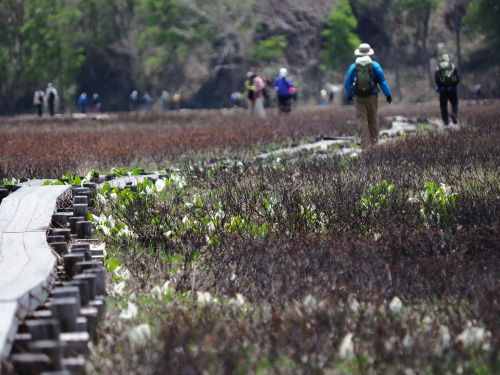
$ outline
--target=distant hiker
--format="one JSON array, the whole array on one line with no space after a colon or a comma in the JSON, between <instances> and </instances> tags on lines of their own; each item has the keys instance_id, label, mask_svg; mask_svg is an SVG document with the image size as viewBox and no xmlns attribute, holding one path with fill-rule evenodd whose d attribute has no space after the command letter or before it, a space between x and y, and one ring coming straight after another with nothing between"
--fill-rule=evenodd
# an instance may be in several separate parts
<instances>
[{"instance_id":1,"label":"distant hiker","mask_svg":"<svg viewBox=\"0 0 500 375\"><path fill-rule=\"evenodd\" d=\"M475 87L475 91L476 99L477 101L481 100L481 96L482 86L479 82Z\"/></svg>"},{"instance_id":2,"label":"distant hiker","mask_svg":"<svg viewBox=\"0 0 500 375\"><path fill-rule=\"evenodd\" d=\"M137 110L139 97L138 91L134 90L133 90L129 98L129 110L131 111L135 111Z\"/></svg>"},{"instance_id":3,"label":"distant hiker","mask_svg":"<svg viewBox=\"0 0 500 375\"><path fill-rule=\"evenodd\" d=\"M327 83L328 93L329 91L328 98L329 104L333 105L334 100L335 92L339 90L339 87L330 83Z\"/></svg>"},{"instance_id":4,"label":"distant hiker","mask_svg":"<svg viewBox=\"0 0 500 375\"><path fill-rule=\"evenodd\" d=\"M435 55L435 57L438 62L442 60L443 55L449 55L450 53L443 42L440 42L436 44Z\"/></svg>"},{"instance_id":5,"label":"distant hiker","mask_svg":"<svg viewBox=\"0 0 500 375\"><path fill-rule=\"evenodd\" d=\"M153 101L148 92L145 92L142 98L142 103L143 101L145 111L148 112L151 110L151 106Z\"/></svg>"},{"instance_id":6,"label":"distant hiker","mask_svg":"<svg viewBox=\"0 0 500 375\"><path fill-rule=\"evenodd\" d=\"M82 92L78 100L78 104L81 108L81 113L86 113L86 109L88 101L88 98L86 93L84 92Z\"/></svg>"},{"instance_id":7,"label":"distant hiker","mask_svg":"<svg viewBox=\"0 0 500 375\"><path fill-rule=\"evenodd\" d=\"M246 79L244 86L245 94L249 102L249 104L250 112L253 113L255 104L255 98L254 94L255 90L255 86L253 82L252 78L254 75L254 73L250 71L246 74L247 81Z\"/></svg>"},{"instance_id":8,"label":"distant hiker","mask_svg":"<svg viewBox=\"0 0 500 375\"><path fill-rule=\"evenodd\" d=\"M324 106L328 105L328 97L327 90L323 89L321 91L320 89L320 94L319 105Z\"/></svg>"},{"instance_id":9,"label":"distant hiker","mask_svg":"<svg viewBox=\"0 0 500 375\"><path fill-rule=\"evenodd\" d=\"M163 91L162 92L160 98L162 105L162 110L165 111L169 110L168 102L169 98L169 95L167 91L165 90Z\"/></svg>"},{"instance_id":10,"label":"distant hiker","mask_svg":"<svg viewBox=\"0 0 500 375\"><path fill-rule=\"evenodd\" d=\"M266 85L264 81L261 77L254 73L253 73L249 80L249 83L254 86L253 95L254 101L254 105L252 113L252 116L254 112L259 119L266 119L266 114L264 106L264 92Z\"/></svg>"},{"instance_id":11,"label":"distant hiker","mask_svg":"<svg viewBox=\"0 0 500 375\"><path fill-rule=\"evenodd\" d=\"M457 86L460 80L458 72L456 68L452 62L449 54L443 54L441 60L438 64L438 67L435 73L435 81L437 85L436 91L440 93L440 109L443 122L445 126L449 124L448 109L448 100L451 104L452 110L451 117L454 124L458 124L458 90Z\"/></svg>"},{"instance_id":12,"label":"distant hiker","mask_svg":"<svg viewBox=\"0 0 500 375\"><path fill-rule=\"evenodd\" d=\"M292 103L293 95L295 91L293 85L292 79L288 76L288 72L286 68L281 68L279 72L279 76L274 80L273 87L277 94L278 98L279 108L278 112L280 116L284 114L289 117L291 113L291 107Z\"/></svg>"},{"instance_id":13,"label":"distant hiker","mask_svg":"<svg viewBox=\"0 0 500 375\"><path fill-rule=\"evenodd\" d=\"M178 110L180 109L181 103L182 98L181 93L180 91L176 91L173 96L174 109Z\"/></svg>"},{"instance_id":14,"label":"distant hiker","mask_svg":"<svg viewBox=\"0 0 500 375\"><path fill-rule=\"evenodd\" d=\"M263 88L264 102L264 107L269 108L271 107L271 97L270 93L273 87L273 82L270 80L266 78L262 78L264 82L265 86L264 90Z\"/></svg>"},{"instance_id":15,"label":"distant hiker","mask_svg":"<svg viewBox=\"0 0 500 375\"><path fill-rule=\"evenodd\" d=\"M92 112L95 113L99 113L100 111L101 106L101 102L98 94L96 93L94 93L92 97L92 105L93 103Z\"/></svg>"},{"instance_id":16,"label":"distant hiker","mask_svg":"<svg viewBox=\"0 0 500 375\"><path fill-rule=\"evenodd\" d=\"M53 87L52 83L48 82L47 87L45 94L45 98L46 102L47 103L49 108L49 112L51 116L54 116L55 112L55 106L57 103L59 99L58 97L57 90Z\"/></svg>"},{"instance_id":17,"label":"distant hiker","mask_svg":"<svg viewBox=\"0 0 500 375\"><path fill-rule=\"evenodd\" d=\"M240 106L241 97L242 97L241 93L237 92L233 92L231 95L231 102L233 106L233 108L239 108Z\"/></svg>"},{"instance_id":18,"label":"distant hiker","mask_svg":"<svg viewBox=\"0 0 500 375\"><path fill-rule=\"evenodd\" d=\"M369 57L375 53L369 44L363 43L355 50L356 60L350 67L347 73L345 84L345 89L348 97L354 99L357 125L362 147L377 144L379 138L378 109L378 93L380 92L379 85L387 99L389 105L392 101L392 97L390 88L385 78L384 73L379 63Z\"/></svg>"},{"instance_id":19,"label":"distant hiker","mask_svg":"<svg viewBox=\"0 0 500 375\"><path fill-rule=\"evenodd\" d=\"M33 103L37 108L38 113L39 114L37 115L41 117L43 113L44 93L42 89L37 88L34 94Z\"/></svg>"}]
</instances>

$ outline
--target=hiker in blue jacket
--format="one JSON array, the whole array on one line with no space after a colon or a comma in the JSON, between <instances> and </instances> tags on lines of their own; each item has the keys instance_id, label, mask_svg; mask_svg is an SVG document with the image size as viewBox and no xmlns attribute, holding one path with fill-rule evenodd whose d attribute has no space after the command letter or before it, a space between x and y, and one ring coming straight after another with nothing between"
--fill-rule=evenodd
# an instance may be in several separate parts
<instances>
[{"instance_id":1,"label":"hiker in blue jacket","mask_svg":"<svg viewBox=\"0 0 500 375\"><path fill-rule=\"evenodd\" d=\"M288 76L288 72L286 68L281 68L278 76L275 80L273 84L273 89L277 92L279 105L279 115L285 114L286 116L290 116L291 112L291 104L294 92L295 91L293 87L292 79Z\"/></svg>"},{"instance_id":2,"label":"hiker in blue jacket","mask_svg":"<svg viewBox=\"0 0 500 375\"><path fill-rule=\"evenodd\" d=\"M387 98L387 103L392 103L392 96L390 88L385 78L381 65L369 57L375 53L368 43L363 43L355 50L356 60L350 67L347 73L345 84L345 90L350 100L354 99L358 132L361 139L361 146L364 147L377 144L379 138L378 109L378 94L381 88L384 94Z\"/></svg>"}]
</instances>

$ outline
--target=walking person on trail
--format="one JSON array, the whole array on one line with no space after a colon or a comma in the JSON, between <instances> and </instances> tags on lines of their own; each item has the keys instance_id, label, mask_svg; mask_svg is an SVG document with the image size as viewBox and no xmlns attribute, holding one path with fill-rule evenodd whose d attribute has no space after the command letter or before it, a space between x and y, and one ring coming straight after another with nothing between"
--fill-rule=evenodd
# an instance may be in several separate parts
<instances>
[{"instance_id":1,"label":"walking person on trail","mask_svg":"<svg viewBox=\"0 0 500 375\"><path fill-rule=\"evenodd\" d=\"M249 101L249 105L250 113L253 113L255 104L255 98L254 96L255 86L253 82L252 77L254 73L250 71L246 74L247 81L246 79L244 86L245 95Z\"/></svg>"},{"instance_id":2,"label":"walking person on trail","mask_svg":"<svg viewBox=\"0 0 500 375\"><path fill-rule=\"evenodd\" d=\"M34 93L33 103L37 108L38 116L41 117L43 113L44 93L40 88L37 88L35 92Z\"/></svg>"},{"instance_id":3,"label":"walking person on trail","mask_svg":"<svg viewBox=\"0 0 500 375\"><path fill-rule=\"evenodd\" d=\"M249 80L249 83L254 86L253 96L254 100L254 104L253 108L252 115L255 114L260 119L266 118L266 112L264 106L264 90L266 89L266 85L264 81L261 77L254 73L253 73Z\"/></svg>"},{"instance_id":4,"label":"walking person on trail","mask_svg":"<svg viewBox=\"0 0 500 375\"><path fill-rule=\"evenodd\" d=\"M162 92L160 98L162 105L162 110L164 111L168 111L169 108L168 103L169 97L169 93L165 90L163 91Z\"/></svg>"},{"instance_id":5,"label":"walking person on trail","mask_svg":"<svg viewBox=\"0 0 500 375\"><path fill-rule=\"evenodd\" d=\"M179 110L181 105L182 95L181 97L181 92L178 90L174 93L173 98L174 108L177 110Z\"/></svg>"},{"instance_id":6,"label":"walking person on trail","mask_svg":"<svg viewBox=\"0 0 500 375\"><path fill-rule=\"evenodd\" d=\"M59 99L57 92L57 90L53 87L52 83L48 82L47 87L45 94L45 98L46 102L47 103L49 108L49 112L51 116L54 116L55 112L55 105L58 103Z\"/></svg>"},{"instance_id":7,"label":"walking person on trail","mask_svg":"<svg viewBox=\"0 0 500 375\"><path fill-rule=\"evenodd\" d=\"M240 107L240 103L242 98L242 94L238 92L233 92L231 95L231 102L233 106L233 108L238 108Z\"/></svg>"},{"instance_id":8,"label":"walking person on trail","mask_svg":"<svg viewBox=\"0 0 500 375\"><path fill-rule=\"evenodd\" d=\"M93 105L92 112L94 113L98 113L100 112L101 102L98 94L96 93L94 93L92 97L92 101Z\"/></svg>"},{"instance_id":9,"label":"walking person on trail","mask_svg":"<svg viewBox=\"0 0 500 375\"><path fill-rule=\"evenodd\" d=\"M144 105L144 109L146 112L150 112L152 103L153 101L148 92L145 92L145 93L142 98L143 103Z\"/></svg>"},{"instance_id":10,"label":"walking person on trail","mask_svg":"<svg viewBox=\"0 0 500 375\"><path fill-rule=\"evenodd\" d=\"M84 92L79 96L78 103L78 104L81 108L81 113L86 113L86 109L88 101L88 98L86 93Z\"/></svg>"},{"instance_id":11,"label":"walking person on trail","mask_svg":"<svg viewBox=\"0 0 500 375\"><path fill-rule=\"evenodd\" d=\"M129 98L129 110L132 111L136 111L137 109L139 97L139 94L137 90L133 90Z\"/></svg>"},{"instance_id":12,"label":"walking person on trail","mask_svg":"<svg viewBox=\"0 0 500 375\"><path fill-rule=\"evenodd\" d=\"M481 96L482 86L479 82L475 87L475 90L476 100L479 101L481 100Z\"/></svg>"},{"instance_id":13,"label":"walking person on trail","mask_svg":"<svg viewBox=\"0 0 500 375\"><path fill-rule=\"evenodd\" d=\"M281 68L279 72L279 76L274 80L273 87L276 92L278 97L279 109L279 116L285 114L287 117L291 115L291 108L293 95L296 90L293 86L292 79L288 76L288 72L286 68Z\"/></svg>"},{"instance_id":14,"label":"walking person on trail","mask_svg":"<svg viewBox=\"0 0 500 375\"><path fill-rule=\"evenodd\" d=\"M354 52L357 57L348 70L345 83L345 90L349 99L354 99L358 132L361 139L361 146L364 147L377 144L379 137L378 108L378 95L380 88L386 97L388 105L392 102L392 96L390 88L385 78L383 70L379 63L369 58L375 53L368 43L362 43Z\"/></svg>"},{"instance_id":15,"label":"walking person on trail","mask_svg":"<svg viewBox=\"0 0 500 375\"><path fill-rule=\"evenodd\" d=\"M441 115L443 122L446 127L449 123L448 100L451 104L452 110L451 117L454 124L458 124L458 90L457 86L460 80L458 72L456 68L452 62L449 54L443 54L438 64L438 67L435 73L435 81L437 85L436 91L440 94L439 98Z\"/></svg>"}]
</instances>

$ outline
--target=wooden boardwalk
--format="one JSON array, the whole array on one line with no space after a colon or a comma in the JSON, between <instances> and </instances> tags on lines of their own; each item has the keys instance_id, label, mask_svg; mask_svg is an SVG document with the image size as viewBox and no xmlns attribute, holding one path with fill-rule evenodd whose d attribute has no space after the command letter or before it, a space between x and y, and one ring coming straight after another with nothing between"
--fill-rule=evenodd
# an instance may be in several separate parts
<instances>
[{"instance_id":1,"label":"wooden boardwalk","mask_svg":"<svg viewBox=\"0 0 500 375\"><path fill-rule=\"evenodd\" d=\"M47 297L54 279L54 271L57 261L46 240L46 232L51 221L52 214L57 211L57 200L65 197L71 190L71 186L24 186L4 199L0 205L0 359L4 359L9 355L14 337L21 319L39 306Z\"/></svg>"}]
</instances>

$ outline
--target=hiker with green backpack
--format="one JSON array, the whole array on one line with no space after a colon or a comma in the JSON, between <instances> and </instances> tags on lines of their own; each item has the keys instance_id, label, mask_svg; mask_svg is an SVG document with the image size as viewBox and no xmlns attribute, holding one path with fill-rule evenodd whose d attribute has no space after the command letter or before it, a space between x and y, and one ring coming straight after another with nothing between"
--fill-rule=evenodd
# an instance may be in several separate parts
<instances>
[{"instance_id":1,"label":"hiker with green backpack","mask_svg":"<svg viewBox=\"0 0 500 375\"><path fill-rule=\"evenodd\" d=\"M457 86L459 82L459 75L456 68L452 62L449 54L443 54L438 62L438 67L435 74L435 81L437 85L436 91L440 93L440 109L443 122L446 127L449 123L448 100L451 104L452 110L451 117L454 124L458 124L458 91Z\"/></svg>"},{"instance_id":2,"label":"hiker with green backpack","mask_svg":"<svg viewBox=\"0 0 500 375\"><path fill-rule=\"evenodd\" d=\"M392 103L392 97L390 88L385 78L384 73L379 63L369 58L375 53L368 43L363 43L355 50L356 60L350 67L347 73L345 84L345 90L350 100L354 100L358 132L361 139L361 146L364 147L377 144L379 137L378 110L378 94L381 88L387 99L387 103Z\"/></svg>"}]
</instances>

